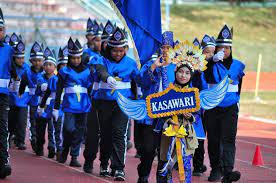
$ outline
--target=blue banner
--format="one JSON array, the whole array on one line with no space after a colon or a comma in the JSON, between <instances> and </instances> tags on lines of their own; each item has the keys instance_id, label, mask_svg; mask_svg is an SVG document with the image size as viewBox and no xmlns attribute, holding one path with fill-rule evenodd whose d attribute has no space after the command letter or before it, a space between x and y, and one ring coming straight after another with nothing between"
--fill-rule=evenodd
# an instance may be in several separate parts
<instances>
[{"instance_id":1,"label":"blue banner","mask_svg":"<svg viewBox=\"0 0 276 183\"><path fill-rule=\"evenodd\" d=\"M155 52L159 47L161 43L161 36L162 32L161 27L161 17L160 0L110 0L110 3L115 10L117 14L120 13L119 17L123 23L126 23L131 33L133 41L135 45L141 64L143 64L148 61Z\"/></svg>"}]
</instances>

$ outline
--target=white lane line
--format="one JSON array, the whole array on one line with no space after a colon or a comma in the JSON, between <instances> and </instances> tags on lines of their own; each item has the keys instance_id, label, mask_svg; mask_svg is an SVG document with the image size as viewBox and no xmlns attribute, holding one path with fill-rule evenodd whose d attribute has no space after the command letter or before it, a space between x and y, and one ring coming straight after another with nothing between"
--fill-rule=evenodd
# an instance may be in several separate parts
<instances>
[{"instance_id":1,"label":"white lane line","mask_svg":"<svg viewBox=\"0 0 276 183\"><path fill-rule=\"evenodd\" d=\"M237 139L236 141L238 142L250 144L255 145L259 145L259 146L271 149L276 150L276 147L271 146L263 144L258 143L245 140Z\"/></svg>"},{"instance_id":2,"label":"white lane line","mask_svg":"<svg viewBox=\"0 0 276 183\"><path fill-rule=\"evenodd\" d=\"M236 161L240 162L253 166L255 165L252 165L252 163L248 161L246 161L236 158ZM254 167L258 167L266 169L273 171L276 171L276 169L266 166L256 166Z\"/></svg>"},{"instance_id":3,"label":"white lane line","mask_svg":"<svg viewBox=\"0 0 276 183\"><path fill-rule=\"evenodd\" d=\"M243 114L239 115L239 118L243 119L254 120L254 121L266 123L271 124L276 124L276 120L274 120L263 118L252 116L241 115Z\"/></svg>"},{"instance_id":4,"label":"white lane line","mask_svg":"<svg viewBox=\"0 0 276 183\"><path fill-rule=\"evenodd\" d=\"M84 172L83 171L73 167L68 166L65 164L58 163L57 161L50 159L46 157L43 156L39 158L52 162L53 162L59 165L61 165L66 168L77 171L77 172L82 173L85 175L95 178L106 183L114 183L103 178L96 176L92 174L88 174ZM34 155L34 154L28 151L24 151L29 154Z\"/></svg>"}]
</instances>

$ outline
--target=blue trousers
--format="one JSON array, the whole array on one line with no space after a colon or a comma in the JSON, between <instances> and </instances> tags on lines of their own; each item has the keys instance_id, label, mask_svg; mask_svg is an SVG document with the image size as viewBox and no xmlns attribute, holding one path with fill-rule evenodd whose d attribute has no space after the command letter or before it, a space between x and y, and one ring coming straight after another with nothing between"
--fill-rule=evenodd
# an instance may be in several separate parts
<instances>
[{"instance_id":1,"label":"blue trousers","mask_svg":"<svg viewBox=\"0 0 276 183\"><path fill-rule=\"evenodd\" d=\"M40 117L38 117L36 121L36 125L37 141L37 148L41 150L43 149L43 145L45 144L45 137L46 127L47 127L48 133L48 150L55 150L56 145L54 135L54 126L53 121L54 120ZM47 126L48 125L48 128Z\"/></svg>"},{"instance_id":2,"label":"blue trousers","mask_svg":"<svg viewBox=\"0 0 276 183\"><path fill-rule=\"evenodd\" d=\"M74 157L75 157L79 156L81 145L83 138L86 126L87 120L87 113L78 113L80 114L72 113L65 113L64 119L63 132L63 150L68 152L70 147L70 155Z\"/></svg>"}]
</instances>

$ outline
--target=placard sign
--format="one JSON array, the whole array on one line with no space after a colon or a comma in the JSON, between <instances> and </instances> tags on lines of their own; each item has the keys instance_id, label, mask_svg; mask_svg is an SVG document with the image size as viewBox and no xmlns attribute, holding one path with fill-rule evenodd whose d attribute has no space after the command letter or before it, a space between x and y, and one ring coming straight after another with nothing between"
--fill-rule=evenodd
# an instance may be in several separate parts
<instances>
[{"instance_id":1,"label":"placard sign","mask_svg":"<svg viewBox=\"0 0 276 183\"><path fill-rule=\"evenodd\" d=\"M198 111L200 109L200 105L199 92L197 88L185 88L181 89L176 87L172 84L170 84L170 86L165 90L161 92L149 95L146 99L147 110L149 117L154 118L159 118L161 117L170 116Z\"/></svg>"}]
</instances>

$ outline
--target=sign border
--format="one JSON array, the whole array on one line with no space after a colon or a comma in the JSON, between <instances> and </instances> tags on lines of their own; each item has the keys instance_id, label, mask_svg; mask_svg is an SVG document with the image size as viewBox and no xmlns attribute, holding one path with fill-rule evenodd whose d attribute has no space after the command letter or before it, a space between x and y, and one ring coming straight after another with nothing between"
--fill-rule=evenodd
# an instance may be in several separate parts
<instances>
[{"instance_id":1,"label":"sign border","mask_svg":"<svg viewBox=\"0 0 276 183\"><path fill-rule=\"evenodd\" d=\"M170 84L168 88L161 92L152 94L146 97L146 104L147 108L148 116L152 118L160 118L170 116L187 113L195 112L200 110L200 101L199 92L198 88L182 88L182 89L175 86L171 83ZM154 98L160 97L168 93L170 90L174 90L177 92L183 92L181 93L188 92L195 92L196 105L194 108L178 110L177 111L160 113L158 114L154 114L150 111L152 111L150 101L153 97Z\"/></svg>"}]
</instances>

